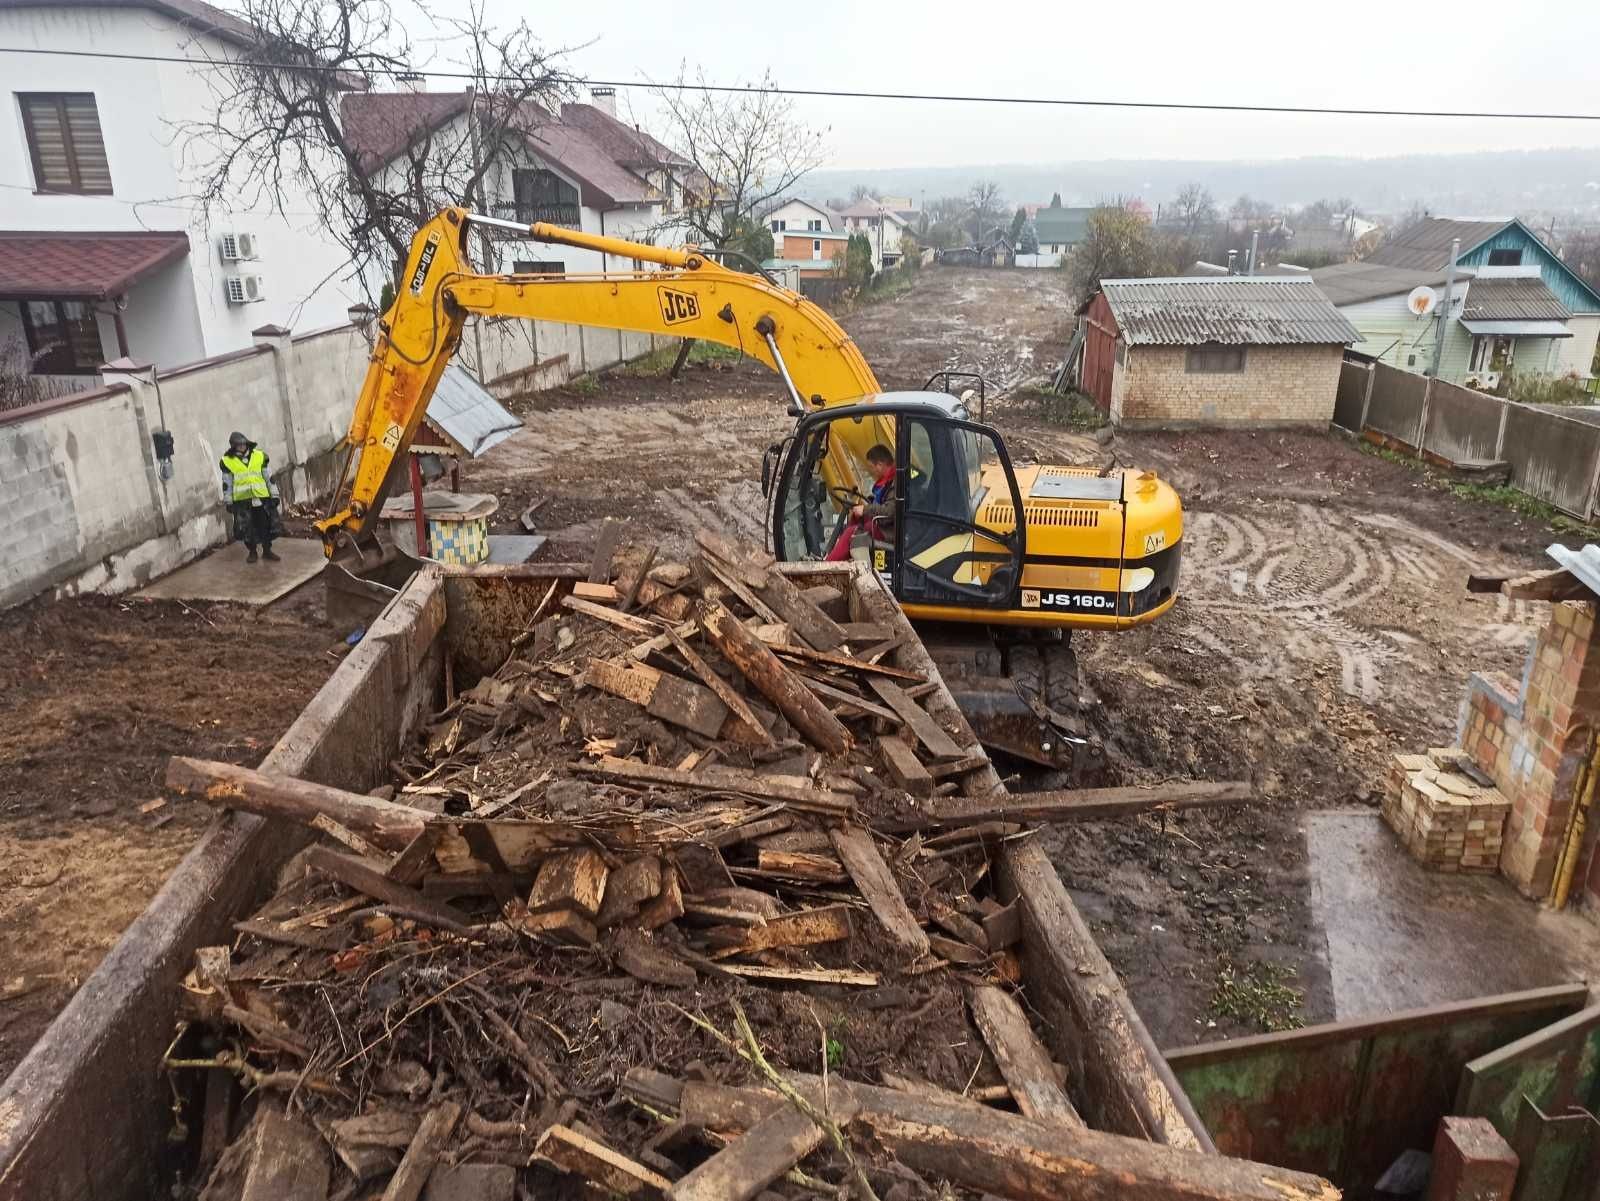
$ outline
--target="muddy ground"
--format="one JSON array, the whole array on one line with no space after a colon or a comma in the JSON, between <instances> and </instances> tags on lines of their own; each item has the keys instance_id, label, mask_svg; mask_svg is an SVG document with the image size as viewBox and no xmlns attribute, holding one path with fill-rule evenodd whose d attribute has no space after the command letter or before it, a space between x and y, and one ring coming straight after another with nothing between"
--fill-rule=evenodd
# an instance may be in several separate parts
<instances>
[{"instance_id":1,"label":"muddy ground","mask_svg":"<svg viewBox=\"0 0 1600 1201\"><path fill-rule=\"evenodd\" d=\"M1245 810L1080 825L1048 834L1053 858L1163 1046L1332 1018L1324 940L1311 911L1300 816L1310 808L1374 806L1388 755L1452 741L1460 692L1470 670L1516 670L1541 610L1464 593L1469 568L1536 566L1552 532L1539 522L1428 487L1417 472L1366 453L1333 433L1239 432L1120 436L1107 445L1046 419L1024 385L1054 368L1065 342L1071 299L1059 273L929 269L910 292L843 317L885 387L918 387L937 369L981 370L1002 389L988 410L1018 459L1150 465L1176 483L1189 514L1181 601L1162 621L1132 633L1080 635L1079 657L1104 707L1124 780L1252 778L1266 800ZM636 518L663 532L663 554L685 549L693 527L717 523L760 537L759 454L788 428L777 380L748 364L692 368L676 383L633 368L523 402L528 428L470 468L471 488L501 492L503 529L532 501L558 556L582 556L604 517Z\"/></svg>"},{"instance_id":2,"label":"muddy ground","mask_svg":"<svg viewBox=\"0 0 1600 1201\"><path fill-rule=\"evenodd\" d=\"M211 818L204 806L160 801L166 758L174 754L257 764L337 663L333 635L320 621L320 596L295 594L263 614L235 607L93 597L63 602L38 601L0 614L0 1078L5 1077L150 898Z\"/></svg>"}]
</instances>

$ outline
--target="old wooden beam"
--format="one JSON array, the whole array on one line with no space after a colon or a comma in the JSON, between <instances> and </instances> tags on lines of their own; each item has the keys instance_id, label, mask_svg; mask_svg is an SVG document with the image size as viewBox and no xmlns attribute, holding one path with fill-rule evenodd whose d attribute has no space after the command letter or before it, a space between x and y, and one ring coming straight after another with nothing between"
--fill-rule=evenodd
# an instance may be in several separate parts
<instances>
[{"instance_id":1,"label":"old wooden beam","mask_svg":"<svg viewBox=\"0 0 1600 1201\"><path fill-rule=\"evenodd\" d=\"M962 748L917 702L908 697L902 689L890 680L873 676L868 678L868 684L883 702L899 716L908 729L935 759L944 761L964 759L972 753Z\"/></svg>"},{"instance_id":2,"label":"old wooden beam","mask_svg":"<svg viewBox=\"0 0 1600 1201\"><path fill-rule=\"evenodd\" d=\"M683 771L605 755L596 763L575 765L574 770L582 774L636 783L650 783L709 791L737 792L760 798L782 801L791 807L832 816L848 816L854 810L854 799L847 794L821 789L801 788L775 781L769 777L735 768L704 767Z\"/></svg>"},{"instance_id":3,"label":"old wooden beam","mask_svg":"<svg viewBox=\"0 0 1600 1201\"><path fill-rule=\"evenodd\" d=\"M611 564L624 529L623 523L608 518L602 525L597 537L588 575L588 582L593 583L602 583L611 580Z\"/></svg>"},{"instance_id":4,"label":"old wooden beam","mask_svg":"<svg viewBox=\"0 0 1600 1201\"><path fill-rule=\"evenodd\" d=\"M837 904L792 912L764 921L759 925L736 927L712 927L704 932L705 937L715 943L727 943L709 955L714 960L732 955L783 947L812 945L850 939L852 932L848 905Z\"/></svg>"},{"instance_id":5,"label":"old wooden beam","mask_svg":"<svg viewBox=\"0 0 1600 1201\"><path fill-rule=\"evenodd\" d=\"M794 1106L786 1106L765 1116L738 1139L694 1169L669 1188L670 1201L751 1201L755 1196L825 1143L828 1134L820 1124ZM827 1117L839 1127L847 1126L857 1107L846 1086L836 1085L831 1092Z\"/></svg>"},{"instance_id":6,"label":"old wooden beam","mask_svg":"<svg viewBox=\"0 0 1600 1201\"><path fill-rule=\"evenodd\" d=\"M880 854L869 832L858 826L830 831L831 841L847 871L878 920L896 943L914 955L926 955L930 947L928 937L909 908L892 873Z\"/></svg>"},{"instance_id":7,"label":"old wooden beam","mask_svg":"<svg viewBox=\"0 0 1600 1201\"><path fill-rule=\"evenodd\" d=\"M388 878L380 867L321 846L315 846L306 851L306 865L380 902L397 906L407 911L408 916L434 924L443 929L459 932L467 931L473 922L471 917L450 905L426 896L422 892Z\"/></svg>"},{"instance_id":8,"label":"old wooden beam","mask_svg":"<svg viewBox=\"0 0 1600 1201\"><path fill-rule=\"evenodd\" d=\"M167 786L215 806L289 820L312 829L317 815L325 815L374 844L398 853L422 833L431 815L418 809L349 792L289 776L271 774L235 765L176 756L169 760L166 776Z\"/></svg>"},{"instance_id":9,"label":"old wooden beam","mask_svg":"<svg viewBox=\"0 0 1600 1201\"><path fill-rule=\"evenodd\" d=\"M1081 1127L1083 1122L1057 1081L1049 1054L1033 1031L1022 1008L1010 994L994 986L976 986L969 989L968 1002L974 1020L1020 1110L1025 1116L1045 1121Z\"/></svg>"},{"instance_id":10,"label":"old wooden beam","mask_svg":"<svg viewBox=\"0 0 1600 1201\"><path fill-rule=\"evenodd\" d=\"M771 650L752 635L724 605L703 600L696 608L696 618L728 660L808 738L818 747L830 753L841 754L849 749L852 741L849 733L818 698L778 660Z\"/></svg>"},{"instance_id":11,"label":"old wooden beam","mask_svg":"<svg viewBox=\"0 0 1600 1201\"><path fill-rule=\"evenodd\" d=\"M382 1201L417 1201L449 1137L460 1117L461 1104L448 1100L429 1110L420 1122L416 1133L382 1195Z\"/></svg>"},{"instance_id":12,"label":"old wooden beam","mask_svg":"<svg viewBox=\"0 0 1600 1201\"><path fill-rule=\"evenodd\" d=\"M589 659L584 669L584 679L590 685L639 705L654 716L712 739L718 735L729 715L729 708L712 690L638 662L624 665L601 659Z\"/></svg>"},{"instance_id":13,"label":"old wooden beam","mask_svg":"<svg viewBox=\"0 0 1600 1201\"><path fill-rule=\"evenodd\" d=\"M881 759L890 776L899 787L912 796L926 798L932 795L934 782L931 774L918 758L911 745L898 737L884 736L876 740Z\"/></svg>"},{"instance_id":14,"label":"old wooden beam","mask_svg":"<svg viewBox=\"0 0 1600 1201\"><path fill-rule=\"evenodd\" d=\"M541 1134L535 1146L535 1155L544 1158L563 1172L583 1177L605 1194L646 1201L661 1197L671 1186L671 1181L602 1143L564 1125L554 1125Z\"/></svg>"},{"instance_id":15,"label":"old wooden beam","mask_svg":"<svg viewBox=\"0 0 1600 1201\"><path fill-rule=\"evenodd\" d=\"M772 737L746 702L723 678L714 671L688 643L669 630L667 636L688 667L722 702L735 718L742 722L756 745L767 747L774 745Z\"/></svg>"},{"instance_id":16,"label":"old wooden beam","mask_svg":"<svg viewBox=\"0 0 1600 1201\"><path fill-rule=\"evenodd\" d=\"M660 626L655 622L584 600L572 595L562 597L561 604L564 608L614 626L631 633L642 634L649 636L660 632Z\"/></svg>"},{"instance_id":17,"label":"old wooden beam","mask_svg":"<svg viewBox=\"0 0 1600 1201\"><path fill-rule=\"evenodd\" d=\"M954 802L946 808L936 808L926 816L927 824L942 826L969 825L992 821L1023 822L1053 822L1110 818L1166 809L1215 808L1255 802L1260 797L1249 781L1171 783L1148 787L1138 786L1016 794L988 802Z\"/></svg>"}]
</instances>

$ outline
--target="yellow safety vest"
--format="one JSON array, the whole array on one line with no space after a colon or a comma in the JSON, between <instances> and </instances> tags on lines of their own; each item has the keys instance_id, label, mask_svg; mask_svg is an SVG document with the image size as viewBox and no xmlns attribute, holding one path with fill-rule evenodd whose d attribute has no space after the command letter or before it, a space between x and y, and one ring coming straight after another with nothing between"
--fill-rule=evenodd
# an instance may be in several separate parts
<instances>
[{"instance_id":1,"label":"yellow safety vest","mask_svg":"<svg viewBox=\"0 0 1600 1201\"><path fill-rule=\"evenodd\" d=\"M221 461L232 477L231 499L235 502L256 499L266 499L270 497L270 492L264 471L266 460L266 454L258 448L251 451L247 461L230 454L224 455Z\"/></svg>"}]
</instances>

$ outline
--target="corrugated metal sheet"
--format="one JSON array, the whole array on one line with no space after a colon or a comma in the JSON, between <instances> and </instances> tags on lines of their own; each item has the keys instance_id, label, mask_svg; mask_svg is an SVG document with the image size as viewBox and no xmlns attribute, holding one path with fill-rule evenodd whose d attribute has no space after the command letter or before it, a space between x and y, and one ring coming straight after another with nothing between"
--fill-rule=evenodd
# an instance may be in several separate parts
<instances>
[{"instance_id":1,"label":"corrugated metal sheet","mask_svg":"<svg viewBox=\"0 0 1600 1201\"><path fill-rule=\"evenodd\" d=\"M1463 256L1502 230L1510 223L1506 220L1475 221L1440 218L1430 218L1420 222L1410 230L1386 240L1362 261L1369 263L1424 271L1442 269L1448 265L1452 240L1460 238L1460 251Z\"/></svg>"},{"instance_id":2,"label":"corrugated metal sheet","mask_svg":"<svg viewBox=\"0 0 1600 1201\"><path fill-rule=\"evenodd\" d=\"M1417 286L1428 286L1442 289L1446 276L1444 269L1423 271L1387 266L1367 261L1357 261L1313 269L1311 275L1325 295L1336 305L1352 304L1387 296L1408 293ZM1458 283L1462 273L1458 273Z\"/></svg>"},{"instance_id":3,"label":"corrugated metal sheet","mask_svg":"<svg viewBox=\"0 0 1600 1201\"><path fill-rule=\"evenodd\" d=\"M1463 318L1460 324L1473 335L1495 335L1528 338L1566 338L1574 336L1571 330L1562 321L1520 320L1471 320Z\"/></svg>"},{"instance_id":4,"label":"corrugated metal sheet","mask_svg":"<svg viewBox=\"0 0 1600 1201\"><path fill-rule=\"evenodd\" d=\"M1491 276L1477 278L1470 283L1461 316L1463 321L1511 321L1564 322L1572 315L1540 277L1534 276L1511 277Z\"/></svg>"},{"instance_id":5,"label":"corrugated metal sheet","mask_svg":"<svg viewBox=\"0 0 1600 1201\"><path fill-rule=\"evenodd\" d=\"M1550 545L1546 552L1561 567L1578 579L1592 592L1600 597L1600 547L1595 544L1587 544L1578 550L1570 550L1560 543Z\"/></svg>"},{"instance_id":6,"label":"corrugated metal sheet","mask_svg":"<svg viewBox=\"0 0 1600 1201\"><path fill-rule=\"evenodd\" d=\"M506 409L458 364L450 364L443 374L430 401L426 415L426 422L470 457L478 457L522 427L523 423Z\"/></svg>"},{"instance_id":7,"label":"corrugated metal sheet","mask_svg":"<svg viewBox=\"0 0 1600 1201\"><path fill-rule=\"evenodd\" d=\"M1122 337L1131 345L1196 345L1210 342L1234 345L1349 344L1363 338L1309 277L1226 277L1176 277L1103 281L1101 286Z\"/></svg>"}]
</instances>

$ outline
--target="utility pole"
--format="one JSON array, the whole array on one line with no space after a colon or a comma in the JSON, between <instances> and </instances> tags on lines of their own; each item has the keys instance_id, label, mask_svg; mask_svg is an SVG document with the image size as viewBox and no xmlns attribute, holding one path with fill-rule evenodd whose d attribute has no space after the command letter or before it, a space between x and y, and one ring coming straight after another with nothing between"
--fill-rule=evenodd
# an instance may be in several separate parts
<instances>
[{"instance_id":1,"label":"utility pole","mask_svg":"<svg viewBox=\"0 0 1600 1201\"><path fill-rule=\"evenodd\" d=\"M1445 327L1450 315L1452 291L1457 269L1460 246L1460 238L1452 239L1450 258L1446 277L1444 294L1439 311L1435 336L1435 346L1430 375L1437 378L1441 364Z\"/></svg>"}]
</instances>

